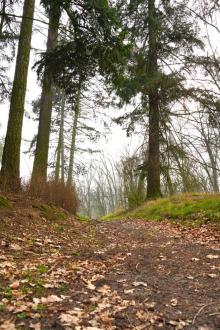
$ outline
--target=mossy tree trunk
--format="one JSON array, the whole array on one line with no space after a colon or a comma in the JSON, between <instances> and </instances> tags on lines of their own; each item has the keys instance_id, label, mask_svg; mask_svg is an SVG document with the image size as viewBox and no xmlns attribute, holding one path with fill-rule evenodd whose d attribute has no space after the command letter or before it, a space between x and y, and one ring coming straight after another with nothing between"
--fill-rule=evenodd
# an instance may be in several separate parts
<instances>
[{"instance_id":1,"label":"mossy tree trunk","mask_svg":"<svg viewBox=\"0 0 220 330\"><path fill-rule=\"evenodd\" d=\"M42 181L46 182L47 178L47 168L48 156L50 133L50 129L52 109L53 99L53 90L54 90L52 74L49 69L45 68L42 90L40 108L40 112L39 123L35 156L32 174L32 184L37 181ZM61 13L59 8L51 6L49 13L49 24L47 44L47 52L51 52L55 47L57 43L59 23Z\"/></svg>"},{"instance_id":2,"label":"mossy tree trunk","mask_svg":"<svg viewBox=\"0 0 220 330\"><path fill-rule=\"evenodd\" d=\"M12 91L9 115L8 124L2 159L1 178L1 183L3 189L16 190L20 188L20 152L23 120L26 91L28 72L30 55L33 20L34 14L35 0L25 0L24 2L23 13L20 32L17 57Z\"/></svg>"},{"instance_id":3,"label":"mossy tree trunk","mask_svg":"<svg viewBox=\"0 0 220 330\"><path fill-rule=\"evenodd\" d=\"M76 98L76 102L75 107L73 124L71 142L70 154L69 163L68 174L67 183L68 185L72 185L73 181L73 172L74 160L76 145L76 141L77 129L78 121L80 113L80 101L81 87L79 84L79 86Z\"/></svg>"},{"instance_id":4,"label":"mossy tree trunk","mask_svg":"<svg viewBox=\"0 0 220 330\"><path fill-rule=\"evenodd\" d=\"M149 43L147 72L150 80L148 88L149 110L149 142L148 148L149 152L148 159L147 187L147 199L153 199L161 196L160 179L160 153L159 136L160 134L159 129L160 119L159 106L158 79L158 51L157 47L158 27L157 16L156 18L155 0L148 0L148 21Z\"/></svg>"}]
</instances>

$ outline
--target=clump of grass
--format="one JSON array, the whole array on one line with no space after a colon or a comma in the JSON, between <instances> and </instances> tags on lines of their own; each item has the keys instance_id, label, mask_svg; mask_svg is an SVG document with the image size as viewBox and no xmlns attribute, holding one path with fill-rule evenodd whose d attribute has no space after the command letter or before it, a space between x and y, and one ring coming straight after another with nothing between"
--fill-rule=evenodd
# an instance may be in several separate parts
<instances>
[{"instance_id":1,"label":"clump of grass","mask_svg":"<svg viewBox=\"0 0 220 330\"><path fill-rule=\"evenodd\" d=\"M201 225L209 222L220 225L220 194L182 194L173 196L169 198L162 198L152 201L146 202L139 207L135 209L130 211L126 211L119 213L110 214L102 218L102 220L113 220L129 218L137 219L154 220L159 221L164 220L177 221L187 225L191 224L200 226Z\"/></svg>"},{"instance_id":2,"label":"clump of grass","mask_svg":"<svg viewBox=\"0 0 220 330\"><path fill-rule=\"evenodd\" d=\"M122 218L125 216L123 215L126 215L128 211L121 209L120 210L116 210L114 213L110 213L102 217L101 216L101 220L105 221L110 220Z\"/></svg>"},{"instance_id":3,"label":"clump of grass","mask_svg":"<svg viewBox=\"0 0 220 330\"><path fill-rule=\"evenodd\" d=\"M11 203L9 199L1 195L0 196L0 207L3 208L10 208L11 207Z\"/></svg>"}]
</instances>

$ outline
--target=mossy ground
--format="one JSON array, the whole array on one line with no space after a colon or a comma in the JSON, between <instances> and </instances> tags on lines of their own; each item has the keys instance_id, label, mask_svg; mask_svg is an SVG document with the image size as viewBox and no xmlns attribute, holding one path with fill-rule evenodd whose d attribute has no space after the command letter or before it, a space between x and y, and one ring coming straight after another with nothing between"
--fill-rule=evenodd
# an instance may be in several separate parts
<instances>
[{"instance_id":1,"label":"mossy ground","mask_svg":"<svg viewBox=\"0 0 220 330\"><path fill-rule=\"evenodd\" d=\"M76 217L76 219L82 222L86 222L90 221L89 217L81 214L79 213L77 213L75 217Z\"/></svg>"},{"instance_id":2,"label":"mossy ground","mask_svg":"<svg viewBox=\"0 0 220 330\"><path fill-rule=\"evenodd\" d=\"M40 203L36 203L32 206L35 208L41 211L41 215L48 220L55 221L61 220L65 220L67 218L67 214L63 211L52 205L44 204Z\"/></svg>"},{"instance_id":3,"label":"mossy ground","mask_svg":"<svg viewBox=\"0 0 220 330\"><path fill-rule=\"evenodd\" d=\"M121 210L115 213L112 213L102 217L102 220L113 220L129 218L161 221L164 220L178 221L186 225L201 225L208 222L220 225L220 194L199 194L195 193L193 194L182 194L173 196L169 198L161 198L154 201L149 201L137 208L129 211Z\"/></svg>"}]
</instances>

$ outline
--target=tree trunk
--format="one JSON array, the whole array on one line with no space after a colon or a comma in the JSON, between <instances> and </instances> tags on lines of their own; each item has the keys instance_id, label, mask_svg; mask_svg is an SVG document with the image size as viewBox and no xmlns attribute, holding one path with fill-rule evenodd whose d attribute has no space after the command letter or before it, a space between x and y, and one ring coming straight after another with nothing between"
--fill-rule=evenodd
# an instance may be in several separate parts
<instances>
[{"instance_id":1,"label":"tree trunk","mask_svg":"<svg viewBox=\"0 0 220 330\"><path fill-rule=\"evenodd\" d=\"M52 109L53 97L53 83L52 74L49 70L45 68L42 90L40 108L40 112L39 123L35 156L32 175L32 183L39 180L45 182L46 182L47 178L47 171L48 153L49 147L50 129ZM59 23L60 17L60 8L54 8L51 6L49 14L49 24L47 46L47 53L51 52L55 47L57 43Z\"/></svg>"},{"instance_id":2,"label":"tree trunk","mask_svg":"<svg viewBox=\"0 0 220 330\"><path fill-rule=\"evenodd\" d=\"M60 150L61 156L61 182L64 183L64 165L64 123L65 105L65 94L63 90L62 92L61 115L61 127L60 125L61 142Z\"/></svg>"},{"instance_id":3,"label":"tree trunk","mask_svg":"<svg viewBox=\"0 0 220 330\"><path fill-rule=\"evenodd\" d=\"M35 0L25 0L23 10L23 16L21 26L15 72L12 91L10 107L8 124L2 160L1 177L1 183L3 188L12 190L16 190L20 188L20 153L23 119L28 72L30 55L33 21Z\"/></svg>"},{"instance_id":4,"label":"tree trunk","mask_svg":"<svg viewBox=\"0 0 220 330\"><path fill-rule=\"evenodd\" d=\"M157 57L158 59L157 48L157 37L158 31L156 14L155 5L155 0L148 0L148 22L149 42L148 61L147 70L149 80L150 80L148 88L149 110L149 144L148 148L149 152L148 159L147 189L147 199L153 199L161 196L160 181L160 158L159 135L159 124L160 120L159 109L158 81L157 83L158 70Z\"/></svg>"},{"instance_id":5,"label":"tree trunk","mask_svg":"<svg viewBox=\"0 0 220 330\"><path fill-rule=\"evenodd\" d=\"M6 4L6 0L2 0L1 13L0 28L0 40L3 36L3 28L5 20L5 14Z\"/></svg>"},{"instance_id":6,"label":"tree trunk","mask_svg":"<svg viewBox=\"0 0 220 330\"><path fill-rule=\"evenodd\" d=\"M77 128L80 111L80 97L81 87L80 84L78 90L77 94L75 108L74 115L74 119L72 131L71 146L70 152L69 165L67 183L69 185L71 185L73 180L73 169L75 152L76 140Z\"/></svg>"},{"instance_id":7,"label":"tree trunk","mask_svg":"<svg viewBox=\"0 0 220 330\"><path fill-rule=\"evenodd\" d=\"M60 97L61 95L60 119L59 136L58 140L57 151L57 155L55 171L55 181L58 182L60 177L60 168L61 170L61 182L64 183L64 122L65 102L65 95L64 91L62 91Z\"/></svg>"}]
</instances>

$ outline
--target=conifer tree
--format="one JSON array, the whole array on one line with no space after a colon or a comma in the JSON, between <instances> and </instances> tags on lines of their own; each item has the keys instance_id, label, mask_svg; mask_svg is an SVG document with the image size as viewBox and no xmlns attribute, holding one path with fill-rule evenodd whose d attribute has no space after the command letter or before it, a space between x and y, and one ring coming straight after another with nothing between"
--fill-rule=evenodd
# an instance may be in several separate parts
<instances>
[{"instance_id":1,"label":"conifer tree","mask_svg":"<svg viewBox=\"0 0 220 330\"><path fill-rule=\"evenodd\" d=\"M137 121L138 116L148 116L148 126L144 132L148 132L147 164L147 183L147 199L158 198L161 194L160 183L160 144L162 123L167 121L170 105L178 100L182 100L193 93L191 89L186 87L187 56L193 53L195 47L204 47L198 35L197 27L191 16L189 1L185 0L177 1L131 0L124 15L125 26L129 32L128 38L133 45L125 72L124 77L119 76L115 81L117 91L124 101L128 103L138 95L141 95L141 105L138 110L136 108L134 117Z\"/></svg>"}]
</instances>

